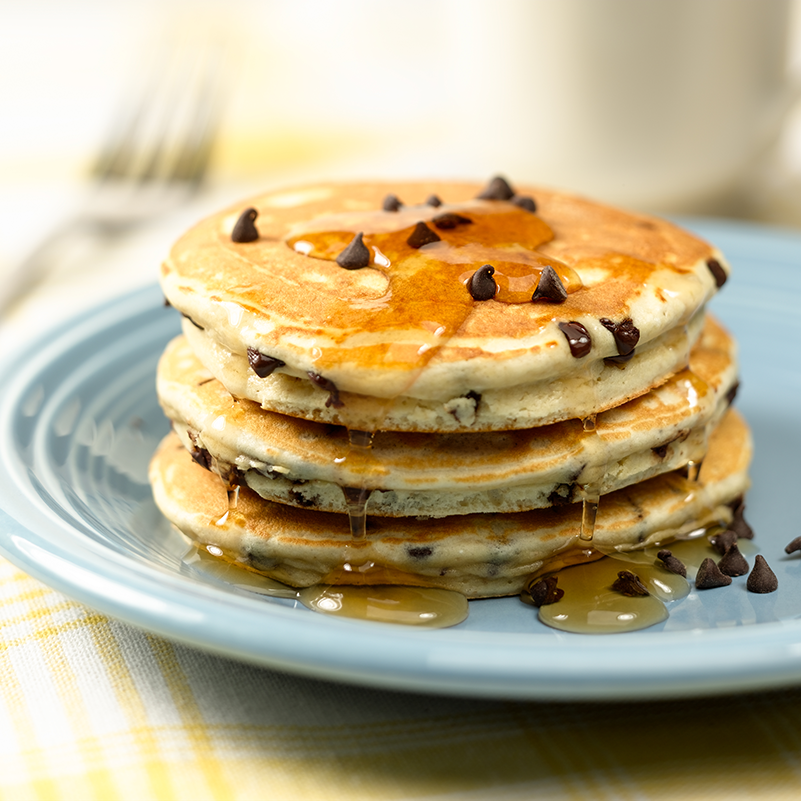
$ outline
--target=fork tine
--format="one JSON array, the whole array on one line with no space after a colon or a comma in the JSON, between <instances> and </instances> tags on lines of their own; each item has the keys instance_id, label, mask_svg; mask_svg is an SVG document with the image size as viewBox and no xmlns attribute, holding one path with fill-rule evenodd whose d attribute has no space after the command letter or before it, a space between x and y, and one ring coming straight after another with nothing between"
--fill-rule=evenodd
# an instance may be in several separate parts
<instances>
[{"instance_id":1,"label":"fork tine","mask_svg":"<svg viewBox=\"0 0 801 801\"><path fill-rule=\"evenodd\" d=\"M223 72L219 48L209 51L189 43L173 49L170 59L159 59L151 70L133 112L121 116L115 126L108 143L92 170L93 177L102 180L122 178L140 182L167 181L198 183L206 172L219 124Z\"/></svg>"},{"instance_id":2,"label":"fork tine","mask_svg":"<svg viewBox=\"0 0 801 801\"><path fill-rule=\"evenodd\" d=\"M160 70L152 70L132 104L127 97L121 102L121 113L114 115L112 124L106 137L100 153L90 170L91 177L100 181L120 177L129 177L136 150L135 144L143 138L142 130L145 126L146 119L152 112L153 97L157 96Z\"/></svg>"},{"instance_id":3,"label":"fork tine","mask_svg":"<svg viewBox=\"0 0 801 801\"><path fill-rule=\"evenodd\" d=\"M187 92L187 114L184 120L186 131L175 139L171 162L162 163L163 177L167 180L178 180L197 184L204 176L211 158L221 119L221 114L224 67L223 59L216 57L204 59L198 74L193 76L191 92Z\"/></svg>"}]
</instances>

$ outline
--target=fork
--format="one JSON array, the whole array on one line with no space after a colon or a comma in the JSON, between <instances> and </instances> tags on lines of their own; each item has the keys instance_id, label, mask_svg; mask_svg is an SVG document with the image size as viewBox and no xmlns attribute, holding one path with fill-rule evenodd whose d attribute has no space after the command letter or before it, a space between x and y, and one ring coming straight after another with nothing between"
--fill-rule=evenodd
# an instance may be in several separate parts
<instances>
[{"instance_id":1,"label":"fork","mask_svg":"<svg viewBox=\"0 0 801 801\"><path fill-rule=\"evenodd\" d=\"M156 62L135 103L115 121L90 171L90 187L78 212L53 231L12 271L0 280L0 314L6 312L59 266L77 238L88 238L94 242L118 237L135 227L167 213L183 203L200 188L207 171L220 121L225 55L218 47L200 48L187 43Z\"/></svg>"}]
</instances>

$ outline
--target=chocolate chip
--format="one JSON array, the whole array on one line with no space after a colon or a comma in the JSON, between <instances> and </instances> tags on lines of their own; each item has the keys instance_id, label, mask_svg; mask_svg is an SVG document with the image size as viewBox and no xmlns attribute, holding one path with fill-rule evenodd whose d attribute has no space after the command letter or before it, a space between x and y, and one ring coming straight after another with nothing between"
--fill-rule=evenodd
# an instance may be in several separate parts
<instances>
[{"instance_id":1,"label":"chocolate chip","mask_svg":"<svg viewBox=\"0 0 801 801\"><path fill-rule=\"evenodd\" d=\"M591 337L588 331L581 323L573 321L565 323L558 323L559 328L567 339L571 353L576 358L581 358L585 356L590 352L592 345Z\"/></svg>"},{"instance_id":2,"label":"chocolate chip","mask_svg":"<svg viewBox=\"0 0 801 801\"><path fill-rule=\"evenodd\" d=\"M189 316L188 314L181 312L181 315L186 319L194 326L200 330L202 331L204 330L203 326L200 325Z\"/></svg>"},{"instance_id":3,"label":"chocolate chip","mask_svg":"<svg viewBox=\"0 0 801 801\"><path fill-rule=\"evenodd\" d=\"M244 210L238 219L232 231L231 236L232 241L236 243L245 243L254 241L259 238L259 233L254 223L259 213L251 207Z\"/></svg>"},{"instance_id":4,"label":"chocolate chip","mask_svg":"<svg viewBox=\"0 0 801 801\"><path fill-rule=\"evenodd\" d=\"M627 597L644 597L650 594L648 590L637 575L630 571L625 570L617 572L618 577L611 586L611 589Z\"/></svg>"},{"instance_id":5,"label":"chocolate chip","mask_svg":"<svg viewBox=\"0 0 801 801\"><path fill-rule=\"evenodd\" d=\"M665 459L667 454L668 446L669 448L670 443L667 443L660 446L655 447L651 449L654 454L660 459Z\"/></svg>"},{"instance_id":6,"label":"chocolate chip","mask_svg":"<svg viewBox=\"0 0 801 801\"><path fill-rule=\"evenodd\" d=\"M478 195L478 199L491 200L509 200L513 198L515 193L507 181L501 176L495 176L489 183L482 192Z\"/></svg>"},{"instance_id":7,"label":"chocolate chip","mask_svg":"<svg viewBox=\"0 0 801 801\"><path fill-rule=\"evenodd\" d=\"M413 248L418 249L424 246L442 240L436 233L426 226L424 222L418 222L412 232L407 239L407 244Z\"/></svg>"},{"instance_id":8,"label":"chocolate chip","mask_svg":"<svg viewBox=\"0 0 801 801\"><path fill-rule=\"evenodd\" d=\"M663 563L663 567L670 572L686 578L686 568L682 561L673 555L671 551L667 549L663 549L658 552L657 556Z\"/></svg>"},{"instance_id":9,"label":"chocolate chip","mask_svg":"<svg viewBox=\"0 0 801 801\"><path fill-rule=\"evenodd\" d=\"M576 489L576 484L562 483L555 487L553 491L548 496L548 501L551 506L564 506L573 502Z\"/></svg>"},{"instance_id":10,"label":"chocolate chip","mask_svg":"<svg viewBox=\"0 0 801 801\"><path fill-rule=\"evenodd\" d=\"M426 200L426 205L434 207L438 207L442 205L442 200L435 194L431 194Z\"/></svg>"},{"instance_id":11,"label":"chocolate chip","mask_svg":"<svg viewBox=\"0 0 801 801\"><path fill-rule=\"evenodd\" d=\"M369 249L363 242L363 233L359 232L351 241L348 245L336 258L336 262L339 266L349 270L360 269L369 266L371 258Z\"/></svg>"},{"instance_id":12,"label":"chocolate chip","mask_svg":"<svg viewBox=\"0 0 801 801\"><path fill-rule=\"evenodd\" d=\"M384 199L382 205L382 210L389 212L397 212L403 205L399 198L393 194L388 194Z\"/></svg>"},{"instance_id":13,"label":"chocolate chip","mask_svg":"<svg viewBox=\"0 0 801 801\"><path fill-rule=\"evenodd\" d=\"M189 451L191 457L193 461L205 469L210 471L212 466L212 458L210 452L206 449L200 446L194 445Z\"/></svg>"},{"instance_id":14,"label":"chocolate chip","mask_svg":"<svg viewBox=\"0 0 801 801\"><path fill-rule=\"evenodd\" d=\"M775 591L778 587L778 579L762 555L756 555L754 566L748 577L746 585L749 592L764 594Z\"/></svg>"},{"instance_id":15,"label":"chocolate chip","mask_svg":"<svg viewBox=\"0 0 801 801\"><path fill-rule=\"evenodd\" d=\"M561 303L565 301L567 297L567 293L557 273L550 265L546 265L542 270L538 284L532 296L532 301L538 301L542 300L557 303Z\"/></svg>"},{"instance_id":16,"label":"chocolate chip","mask_svg":"<svg viewBox=\"0 0 801 801\"><path fill-rule=\"evenodd\" d=\"M744 575L748 572L749 566L746 560L741 553L736 543L732 543L727 549L722 559L717 562L718 566L723 574L734 577Z\"/></svg>"},{"instance_id":17,"label":"chocolate chip","mask_svg":"<svg viewBox=\"0 0 801 801\"><path fill-rule=\"evenodd\" d=\"M624 365L632 359L634 355L634 350L630 353L625 355L618 355L604 358L604 363L608 365L615 365L619 366Z\"/></svg>"},{"instance_id":18,"label":"chocolate chip","mask_svg":"<svg viewBox=\"0 0 801 801\"><path fill-rule=\"evenodd\" d=\"M408 556L414 559L422 559L428 557L433 553L433 548L426 546L421 546L419 547L411 547L407 548L407 552Z\"/></svg>"},{"instance_id":19,"label":"chocolate chip","mask_svg":"<svg viewBox=\"0 0 801 801\"><path fill-rule=\"evenodd\" d=\"M797 551L801 551L801 535L792 540L785 548L785 553L791 554Z\"/></svg>"},{"instance_id":20,"label":"chocolate chip","mask_svg":"<svg viewBox=\"0 0 801 801\"><path fill-rule=\"evenodd\" d=\"M718 288L722 287L725 283L727 279L727 274L718 260L714 259L707 259L706 264L713 276L717 287Z\"/></svg>"},{"instance_id":21,"label":"chocolate chip","mask_svg":"<svg viewBox=\"0 0 801 801\"><path fill-rule=\"evenodd\" d=\"M512 199L513 203L523 209L532 213L536 212L537 208L536 203L531 196L525 196L515 195Z\"/></svg>"},{"instance_id":22,"label":"chocolate chip","mask_svg":"<svg viewBox=\"0 0 801 801\"><path fill-rule=\"evenodd\" d=\"M564 595L564 590L557 587L557 575L550 575L536 581L531 586L527 586L522 595L525 601L538 608L542 606L552 604L560 600Z\"/></svg>"},{"instance_id":23,"label":"chocolate chip","mask_svg":"<svg viewBox=\"0 0 801 801\"><path fill-rule=\"evenodd\" d=\"M494 298L497 291L497 285L495 281L492 277L495 271L493 265L485 264L473 274L468 283L468 289L473 299L480 301L488 300Z\"/></svg>"},{"instance_id":24,"label":"chocolate chip","mask_svg":"<svg viewBox=\"0 0 801 801\"><path fill-rule=\"evenodd\" d=\"M247 354L248 362L250 367L259 377L264 378L268 377L278 368L285 366L285 362L281 360L262 353L256 349L252 348L247 348Z\"/></svg>"},{"instance_id":25,"label":"chocolate chip","mask_svg":"<svg viewBox=\"0 0 801 801\"><path fill-rule=\"evenodd\" d=\"M640 337L640 331L633 323L632 318L627 318L617 323L607 318L600 318L600 323L612 333L620 356L630 356L634 351Z\"/></svg>"},{"instance_id":26,"label":"chocolate chip","mask_svg":"<svg viewBox=\"0 0 801 801\"><path fill-rule=\"evenodd\" d=\"M726 401L728 405L731 405L734 401L738 392L740 384L738 380L728 391L726 395Z\"/></svg>"},{"instance_id":27,"label":"chocolate chip","mask_svg":"<svg viewBox=\"0 0 801 801\"><path fill-rule=\"evenodd\" d=\"M163 306L168 308L172 306L172 305L166 296L165 295L163 302Z\"/></svg>"},{"instance_id":28,"label":"chocolate chip","mask_svg":"<svg viewBox=\"0 0 801 801\"><path fill-rule=\"evenodd\" d=\"M329 392L329 396L325 404L326 407L342 408L344 404L339 397L339 392L334 382L308 370L307 374L309 378L315 385L324 390Z\"/></svg>"},{"instance_id":29,"label":"chocolate chip","mask_svg":"<svg viewBox=\"0 0 801 801\"><path fill-rule=\"evenodd\" d=\"M734 516L729 528L735 532L740 539L754 539L754 534L753 530L744 518L744 513L745 505L743 497L741 495L732 505Z\"/></svg>"},{"instance_id":30,"label":"chocolate chip","mask_svg":"<svg viewBox=\"0 0 801 801\"><path fill-rule=\"evenodd\" d=\"M462 225L472 224L472 220L468 218L458 214L450 212L446 212L436 216L431 221L435 227L441 230L449 230Z\"/></svg>"},{"instance_id":31,"label":"chocolate chip","mask_svg":"<svg viewBox=\"0 0 801 801\"><path fill-rule=\"evenodd\" d=\"M730 585L732 580L729 576L723 574L720 570L715 562L710 558L705 558L699 568L697 572L695 583L698 589L710 589Z\"/></svg>"},{"instance_id":32,"label":"chocolate chip","mask_svg":"<svg viewBox=\"0 0 801 801\"><path fill-rule=\"evenodd\" d=\"M729 548L737 543L738 538L736 533L729 529L720 532L709 539L711 545L722 557Z\"/></svg>"}]
</instances>

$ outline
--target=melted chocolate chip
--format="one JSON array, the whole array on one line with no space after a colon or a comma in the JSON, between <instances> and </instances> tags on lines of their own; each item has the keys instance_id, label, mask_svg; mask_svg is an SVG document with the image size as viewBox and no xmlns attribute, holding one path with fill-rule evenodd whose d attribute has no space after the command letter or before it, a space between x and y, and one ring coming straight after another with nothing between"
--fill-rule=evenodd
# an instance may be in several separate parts
<instances>
[{"instance_id":1,"label":"melted chocolate chip","mask_svg":"<svg viewBox=\"0 0 801 801\"><path fill-rule=\"evenodd\" d=\"M442 239L423 222L418 222L412 232L407 239L407 244L413 248L418 249L424 246L441 240Z\"/></svg>"},{"instance_id":2,"label":"melted chocolate chip","mask_svg":"<svg viewBox=\"0 0 801 801\"><path fill-rule=\"evenodd\" d=\"M637 575L633 572L624 570L618 572L618 577L611 586L612 590L628 597L642 597L650 595L648 590Z\"/></svg>"},{"instance_id":3,"label":"melted chocolate chip","mask_svg":"<svg viewBox=\"0 0 801 801\"><path fill-rule=\"evenodd\" d=\"M559 328L567 339L571 353L576 358L581 358L585 356L590 352L592 345L591 337L588 331L581 323L573 321L565 323L558 323Z\"/></svg>"},{"instance_id":4,"label":"melted chocolate chip","mask_svg":"<svg viewBox=\"0 0 801 801\"><path fill-rule=\"evenodd\" d=\"M625 355L618 355L604 358L604 363L608 365L613 365L622 366L629 362L634 356L634 350L630 353Z\"/></svg>"},{"instance_id":5,"label":"melted chocolate chip","mask_svg":"<svg viewBox=\"0 0 801 801\"><path fill-rule=\"evenodd\" d=\"M363 233L359 232L351 241L348 245L336 258L336 262L339 266L349 270L360 269L369 266L371 257L369 249L363 242Z\"/></svg>"},{"instance_id":6,"label":"melted chocolate chip","mask_svg":"<svg viewBox=\"0 0 801 801\"><path fill-rule=\"evenodd\" d=\"M250 367L259 377L264 378L268 377L278 368L285 366L285 362L281 360L262 353L256 349L252 348L247 348L247 354L248 362Z\"/></svg>"},{"instance_id":7,"label":"melted chocolate chip","mask_svg":"<svg viewBox=\"0 0 801 801\"><path fill-rule=\"evenodd\" d=\"M797 551L801 551L801 535L791 540L785 548L785 553L791 554Z\"/></svg>"},{"instance_id":8,"label":"melted chocolate chip","mask_svg":"<svg viewBox=\"0 0 801 801\"><path fill-rule=\"evenodd\" d=\"M310 371L307 374L309 378L315 385L324 390L329 392L329 396L325 404L326 407L342 408L344 404L339 397L339 392L334 382Z\"/></svg>"},{"instance_id":9,"label":"melted chocolate chip","mask_svg":"<svg viewBox=\"0 0 801 801\"><path fill-rule=\"evenodd\" d=\"M708 259L706 263L715 281L717 288L723 287L727 279L727 274L718 260L714 259Z\"/></svg>"},{"instance_id":10,"label":"melted chocolate chip","mask_svg":"<svg viewBox=\"0 0 801 801\"><path fill-rule=\"evenodd\" d=\"M186 319L194 326L200 330L202 331L204 330L203 326L200 325L195 321L187 314L181 312L181 315Z\"/></svg>"},{"instance_id":11,"label":"melted chocolate chip","mask_svg":"<svg viewBox=\"0 0 801 801\"><path fill-rule=\"evenodd\" d=\"M654 454L660 459L665 459L667 454L668 446L669 448L670 443L667 443L660 446L655 447L651 449Z\"/></svg>"},{"instance_id":12,"label":"melted chocolate chip","mask_svg":"<svg viewBox=\"0 0 801 801\"><path fill-rule=\"evenodd\" d=\"M536 203L531 196L524 196L516 195L512 198L512 202L519 207L534 214L537 209Z\"/></svg>"},{"instance_id":13,"label":"melted chocolate chip","mask_svg":"<svg viewBox=\"0 0 801 801\"><path fill-rule=\"evenodd\" d=\"M734 545L737 543L738 538L736 533L729 529L720 532L709 539L709 541L714 550L722 556Z\"/></svg>"},{"instance_id":14,"label":"melted chocolate chip","mask_svg":"<svg viewBox=\"0 0 801 801\"><path fill-rule=\"evenodd\" d=\"M576 489L576 484L560 483L548 496L548 501L551 506L562 506L570 504L573 502Z\"/></svg>"},{"instance_id":15,"label":"melted chocolate chip","mask_svg":"<svg viewBox=\"0 0 801 801\"><path fill-rule=\"evenodd\" d=\"M407 552L408 556L414 559L422 559L431 556L433 552L433 548L426 546L421 546L419 547L411 547L407 548Z\"/></svg>"},{"instance_id":16,"label":"melted chocolate chip","mask_svg":"<svg viewBox=\"0 0 801 801\"><path fill-rule=\"evenodd\" d=\"M189 451L191 457L193 461L205 469L210 471L212 467L212 458L210 452L201 446L194 445Z\"/></svg>"},{"instance_id":17,"label":"melted chocolate chip","mask_svg":"<svg viewBox=\"0 0 801 801\"><path fill-rule=\"evenodd\" d=\"M620 356L630 356L634 351L640 337L640 331L633 323L630 317L616 323L607 318L600 318L600 323L612 333Z\"/></svg>"},{"instance_id":18,"label":"melted chocolate chip","mask_svg":"<svg viewBox=\"0 0 801 801\"><path fill-rule=\"evenodd\" d=\"M732 580L730 577L722 573L714 561L710 558L705 558L699 568L697 572L695 583L698 589L710 589L730 585Z\"/></svg>"},{"instance_id":19,"label":"melted chocolate chip","mask_svg":"<svg viewBox=\"0 0 801 801\"><path fill-rule=\"evenodd\" d=\"M251 207L244 210L236 222L231 234L232 241L236 243L245 243L254 241L259 238L259 233L254 223L258 216L258 212Z\"/></svg>"},{"instance_id":20,"label":"melted chocolate chip","mask_svg":"<svg viewBox=\"0 0 801 801\"><path fill-rule=\"evenodd\" d=\"M754 534L753 530L744 518L744 513L745 505L744 500L741 495L732 505L734 516L729 528L736 533L739 538L744 539L754 539Z\"/></svg>"},{"instance_id":21,"label":"melted chocolate chip","mask_svg":"<svg viewBox=\"0 0 801 801\"><path fill-rule=\"evenodd\" d=\"M525 601L538 608L542 606L552 604L560 600L564 595L564 590L557 587L557 575L551 575L538 580L524 590L523 596Z\"/></svg>"},{"instance_id":22,"label":"melted chocolate chip","mask_svg":"<svg viewBox=\"0 0 801 801\"><path fill-rule=\"evenodd\" d=\"M563 303L567 298L567 293L557 273L550 265L546 265L542 270L538 284L532 296L532 301L546 301L556 303Z\"/></svg>"},{"instance_id":23,"label":"melted chocolate chip","mask_svg":"<svg viewBox=\"0 0 801 801\"><path fill-rule=\"evenodd\" d=\"M442 205L442 201L437 195L433 194L427 198L425 204L434 207L438 207Z\"/></svg>"},{"instance_id":24,"label":"melted chocolate chip","mask_svg":"<svg viewBox=\"0 0 801 801\"><path fill-rule=\"evenodd\" d=\"M462 225L472 224L472 220L461 215L451 212L446 212L434 217L431 221L437 229L444 230L449 230Z\"/></svg>"},{"instance_id":25,"label":"melted chocolate chip","mask_svg":"<svg viewBox=\"0 0 801 801\"><path fill-rule=\"evenodd\" d=\"M663 567L670 572L683 577L686 577L686 568L684 564L667 549L663 549L658 552L657 556L663 563Z\"/></svg>"},{"instance_id":26,"label":"melted chocolate chip","mask_svg":"<svg viewBox=\"0 0 801 801\"><path fill-rule=\"evenodd\" d=\"M172 305L169 300L165 297L164 296L163 306L168 308L172 306Z\"/></svg>"},{"instance_id":27,"label":"melted chocolate chip","mask_svg":"<svg viewBox=\"0 0 801 801\"><path fill-rule=\"evenodd\" d=\"M728 405L731 405L734 401L738 392L740 384L738 380L728 391L726 395L726 401Z\"/></svg>"},{"instance_id":28,"label":"melted chocolate chip","mask_svg":"<svg viewBox=\"0 0 801 801\"><path fill-rule=\"evenodd\" d=\"M468 283L468 289L474 300L483 301L494 298L497 291L497 285L493 277L495 271L493 265L485 264L473 274Z\"/></svg>"},{"instance_id":29,"label":"melted chocolate chip","mask_svg":"<svg viewBox=\"0 0 801 801\"><path fill-rule=\"evenodd\" d=\"M722 573L728 576L739 576L744 575L749 571L749 566L746 560L741 553L736 543L732 543L727 549L722 559L717 562L718 566Z\"/></svg>"},{"instance_id":30,"label":"melted chocolate chip","mask_svg":"<svg viewBox=\"0 0 801 801\"><path fill-rule=\"evenodd\" d=\"M514 190L502 176L495 176L489 183L481 193L477 197L484 200L509 200L513 198L515 194Z\"/></svg>"},{"instance_id":31,"label":"melted chocolate chip","mask_svg":"<svg viewBox=\"0 0 801 801\"><path fill-rule=\"evenodd\" d=\"M778 579L762 555L756 555L754 567L748 577L746 585L748 591L755 593L764 594L775 591L778 587Z\"/></svg>"},{"instance_id":32,"label":"melted chocolate chip","mask_svg":"<svg viewBox=\"0 0 801 801\"><path fill-rule=\"evenodd\" d=\"M389 212L397 212L403 205L399 198L393 194L388 194L384 199L382 205L382 210Z\"/></svg>"}]
</instances>

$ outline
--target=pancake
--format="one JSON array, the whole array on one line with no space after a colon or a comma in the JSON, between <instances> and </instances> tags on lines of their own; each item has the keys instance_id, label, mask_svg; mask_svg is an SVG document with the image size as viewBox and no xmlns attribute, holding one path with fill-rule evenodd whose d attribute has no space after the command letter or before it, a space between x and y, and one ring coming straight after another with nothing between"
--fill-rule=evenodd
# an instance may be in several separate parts
<instances>
[{"instance_id":1,"label":"pancake","mask_svg":"<svg viewBox=\"0 0 801 801\"><path fill-rule=\"evenodd\" d=\"M265 500L245 487L240 490L237 508L229 513L225 482L196 463L174 433L166 438L152 460L150 474L155 500L165 516L199 548L210 547L232 563L299 588L323 582L417 585L455 590L471 598L518 594L529 577L600 556L604 552L669 542L707 524L732 521L732 505L748 488L747 469L751 453L750 432L741 417L731 408L713 433L698 482L689 480L676 470L607 495L600 506L591 550L578 537L581 504L510 514L476 514L447 517L436 521L371 517L364 539L351 539L347 516L301 509ZM368 572L341 570L343 564L374 564Z\"/></svg>"},{"instance_id":2,"label":"pancake","mask_svg":"<svg viewBox=\"0 0 801 801\"><path fill-rule=\"evenodd\" d=\"M162 269L162 284L168 301L190 319L186 332L200 359L232 394L285 414L360 428L439 432L523 428L589 415L623 403L662 383L683 366L703 324L703 310L729 271L718 250L666 221L613 209L581 198L542 189L494 193L494 199L477 198L483 187L468 184L419 183L415 184L323 184L267 194L217 214L195 227L177 242ZM232 230L248 206L256 216L255 240L233 242ZM258 375L251 363L252 357L277 366L270 375ZM406 202L393 211L382 211L383 200L392 192ZM485 301L487 279L495 289Z\"/></svg>"},{"instance_id":3,"label":"pancake","mask_svg":"<svg viewBox=\"0 0 801 801\"><path fill-rule=\"evenodd\" d=\"M371 492L367 508L370 515L444 517L458 514L516 512L582 500L586 484L602 495L703 458L710 429L724 413L737 377L734 341L714 319L708 316L704 332L691 354L690 369L682 370L661 386L626 404L598 415L594 430L587 431L578 419L533 429L461 434L420 434L378 432L368 453L350 448L347 430L263 410L249 400L235 401L201 364L185 338L177 338L167 348L159 365L157 386L160 401L185 447L228 482L243 483L268 500L323 511L345 513L348 505L340 487L362 487Z\"/></svg>"}]
</instances>

